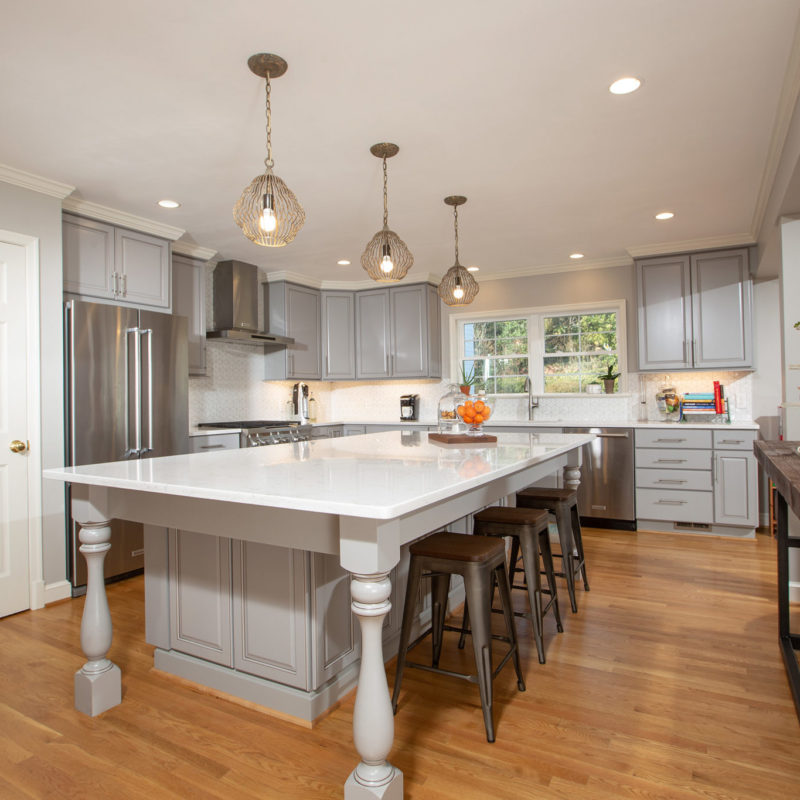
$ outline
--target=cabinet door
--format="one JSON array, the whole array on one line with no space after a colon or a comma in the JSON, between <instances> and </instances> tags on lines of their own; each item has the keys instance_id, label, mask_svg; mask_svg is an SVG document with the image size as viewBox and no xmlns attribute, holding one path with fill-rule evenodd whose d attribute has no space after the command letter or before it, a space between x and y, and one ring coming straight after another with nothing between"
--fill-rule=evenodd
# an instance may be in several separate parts
<instances>
[{"instance_id":1,"label":"cabinet door","mask_svg":"<svg viewBox=\"0 0 800 800\"><path fill-rule=\"evenodd\" d=\"M638 303L639 369L677 369L690 367L691 311L690 268L689 255L636 261Z\"/></svg>"},{"instance_id":2,"label":"cabinet door","mask_svg":"<svg viewBox=\"0 0 800 800\"><path fill-rule=\"evenodd\" d=\"M323 358L322 373L323 379L334 380L354 379L356 374L355 361L355 317L354 296L353 292L323 292L321 296L322 310L322 354Z\"/></svg>"},{"instance_id":3,"label":"cabinet door","mask_svg":"<svg viewBox=\"0 0 800 800\"><path fill-rule=\"evenodd\" d=\"M314 646L313 685L309 688L316 689L337 674L360 655L360 650L357 632L358 625L351 610L350 575L340 565L338 556L315 553L311 555L312 577L312 639Z\"/></svg>"},{"instance_id":4,"label":"cabinet door","mask_svg":"<svg viewBox=\"0 0 800 800\"><path fill-rule=\"evenodd\" d=\"M102 298L115 298L114 239L114 230L113 226L64 214L62 220L64 291L86 296Z\"/></svg>"},{"instance_id":5,"label":"cabinet door","mask_svg":"<svg viewBox=\"0 0 800 800\"><path fill-rule=\"evenodd\" d=\"M427 286L423 284L395 288L390 289L390 311L391 329L390 370L393 377L425 377L428 367Z\"/></svg>"},{"instance_id":6,"label":"cabinet door","mask_svg":"<svg viewBox=\"0 0 800 800\"><path fill-rule=\"evenodd\" d=\"M752 334L751 329L752 307L752 293L747 249L696 254L691 257L692 304L693 331L692 346L694 366L699 369L752 367Z\"/></svg>"},{"instance_id":7,"label":"cabinet door","mask_svg":"<svg viewBox=\"0 0 800 800\"><path fill-rule=\"evenodd\" d=\"M230 539L173 529L170 533L169 568L170 628L170 645L172 649L226 666L232 666L231 626Z\"/></svg>"},{"instance_id":8,"label":"cabinet door","mask_svg":"<svg viewBox=\"0 0 800 800\"><path fill-rule=\"evenodd\" d=\"M389 353L390 343L390 320L389 289L360 291L356 296L356 360L357 366L356 375L358 379L390 377Z\"/></svg>"},{"instance_id":9,"label":"cabinet door","mask_svg":"<svg viewBox=\"0 0 800 800\"><path fill-rule=\"evenodd\" d=\"M169 309L171 302L170 287L170 254L168 241L142 233L121 229L115 229L115 262L117 271L120 275L121 285L120 298L129 303Z\"/></svg>"},{"instance_id":10,"label":"cabinet door","mask_svg":"<svg viewBox=\"0 0 800 800\"><path fill-rule=\"evenodd\" d=\"M758 523L756 471L756 461L753 454L742 451L715 452L714 509L714 522L721 524L728 524L755 527Z\"/></svg>"},{"instance_id":11,"label":"cabinet door","mask_svg":"<svg viewBox=\"0 0 800 800\"><path fill-rule=\"evenodd\" d=\"M428 340L428 377L442 377L442 352L441 329L441 300L435 287L427 284L428 313L427 318Z\"/></svg>"},{"instance_id":12,"label":"cabinet door","mask_svg":"<svg viewBox=\"0 0 800 800\"><path fill-rule=\"evenodd\" d=\"M242 541L233 543L233 619L234 667L239 670L303 689L308 689L306 631L306 564L307 554L299 550Z\"/></svg>"},{"instance_id":13,"label":"cabinet door","mask_svg":"<svg viewBox=\"0 0 800 800\"><path fill-rule=\"evenodd\" d=\"M188 358L190 375L206 375L206 332L205 311L206 285L205 262L180 256L172 256L172 285L173 313L188 318Z\"/></svg>"},{"instance_id":14,"label":"cabinet door","mask_svg":"<svg viewBox=\"0 0 800 800\"><path fill-rule=\"evenodd\" d=\"M287 284L285 300L286 306L286 335L295 339L295 344L287 348L287 379L320 379L320 293L315 289Z\"/></svg>"}]
</instances>

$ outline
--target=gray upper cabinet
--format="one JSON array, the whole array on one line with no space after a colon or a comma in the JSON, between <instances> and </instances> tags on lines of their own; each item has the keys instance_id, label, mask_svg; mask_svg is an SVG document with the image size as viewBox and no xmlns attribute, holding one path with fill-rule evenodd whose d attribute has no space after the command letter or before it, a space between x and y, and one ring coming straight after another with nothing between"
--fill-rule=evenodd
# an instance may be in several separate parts
<instances>
[{"instance_id":1,"label":"gray upper cabinet","mask_svg":"<svg viewBox=\"0 0 800 800\"><path fill-rule=\"evenodd\" d=\"M188 355L190 375L206 375L206 328L205 311L206 289L206 262L180 255L172 255L172 283L173 313L187 317L188 321Z\"/></svg>"},{"instance_id":2,"label":"gray upper cabinet","mask_svg":"<svg viewBox=\"0 0 800 800\"><path fill-rule=\"evenodd\" d=\"M64 277L64 291L83 296L111 300L124 305L157 307L169 309L171 305L170 244L164 239L67 214L63 214L62 225Z\"/></svg>"},{"instance_id":3,"label":"gray upper cabinet","mask_svg":"<svg viewBox=\"0 0 800 800\"><path fill-rule=\"evenodd\" d=\"M739 249L645 259L636 261L639 344L639 370L738 368L752 367L752 285L749 274L748 251Z\"/></svg>"},{"instance_id":4,"label":"gray upper cabinet","mask_svg":"<svg viewBox=\"0 0 800 800\"><path fill-rule=\"evenodd\" d=\"M441 365L440 305L436 289L428 284L413 284L386 289L369 290L356 293L356 352L357 364L356 377L360 379L383 378L441 377Z\"/></svg>"},{"instance_id":5,"label":"gray upper cabinet","mask_svg":"<svg viewBox=\"0 0 800 800\"><path fill-rule=\"evenodd\" d=\"M321 295L322 321L322 378L328 380L341 380L354 379L356 375L355 336L355 297L353 292L323 291Z\"/></svg>"},{"instance_id":6,"label":"gray upper cabinet","mask_svg":"<svg viewBox=\"0 0 800 800\"><path fill-rule=\"evenodd\" d=\"M298 379L303 380L317 380L321 379L320 292L315 289L281 281L264 285L265 326L269 332L291 337L296 341L293 345L266 353L266 380Z\"/></svg>"}]
</instances>

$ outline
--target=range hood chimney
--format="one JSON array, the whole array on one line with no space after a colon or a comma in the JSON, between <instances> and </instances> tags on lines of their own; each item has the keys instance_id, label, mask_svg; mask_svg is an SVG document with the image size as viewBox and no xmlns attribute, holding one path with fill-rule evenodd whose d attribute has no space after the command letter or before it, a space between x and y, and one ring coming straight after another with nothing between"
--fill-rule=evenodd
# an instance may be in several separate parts
<instances>
[{"instance_id":1,"label":"range hood chimney","mask_svg":"<svg viewBox=\"0 0 800 800\"><path fill-rule=\"evenodd\" d=\"M207 331L206 338L256 346L285 346L294 343L294 339L260 330L258 322L258 272L256 266L238 261L231 260L219 262L213 272L213 298L214 330Z\"/></svg>"}]
</instances>

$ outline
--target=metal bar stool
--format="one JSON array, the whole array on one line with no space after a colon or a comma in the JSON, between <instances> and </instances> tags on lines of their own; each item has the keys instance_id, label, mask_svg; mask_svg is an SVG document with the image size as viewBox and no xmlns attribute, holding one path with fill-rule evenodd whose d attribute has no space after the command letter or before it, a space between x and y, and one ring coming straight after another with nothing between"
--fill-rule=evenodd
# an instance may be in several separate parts
<instances>
[{"instance_id":1,"label":"metal bar stool","mask_svg":"<svg viewBox=\"0 0 800 800\"><path fill-rule=\"evenodd\" d=\"M543 617L552 608L558 632L563 632L559 609L557 591L548 531L549 513L545 510L496 506L479 511L473 518L475 535L502 537L511 537L512 541L509 569L509 583L511 588L526 589L528 593L530 610L526 612L513 612L517 616L530 619L540 663L545 664L543 637ZM514 585L514 576L520 550L522 554L525 585ZM540 556L547 579L548 589L542 589L540 573ZM543 605L542 594L549 595L549 601ZM468 612L465 606L465 623Z\"/></svg>"},{"instance_id":2,"label":"metal bar stool","mask_svg":"<svg viewBox=\"0 0 800 800\"><path fill-rule=\"evenodd\" d=\"M493 537L471 536L444 532L434 534L409 547L410 562L392 705L396 714L403 672L406 666L462 678L478 683L487 739L490 743L495 740L492 707L492 681L509 659L513 659L519 691L526 691L522 674L508 579L505 569L505 543ZM462 628L444 625L451 574L461 575L464 580L467 599L473 611L472 637L477 677L438 668L442 647L443 631L458 631ZM431 577L431 626L415 640L409 643L419 585L422 577ZM508 636L491 635L491 606L495 580L498 584ZM407 661L407 653L428 635L432 634L433 653L431 665ZM509 648L496 668L492 669L491 643L493 638L508 642Z\"/></svg>"},{"instance_id":3,"label":"metal bar stool","mask_svg":"<svg viewBox=\"0 0 800 800\"><path fill-rule=\"evenodd\" d=\"M562 554L553 554L562 558L563 571L555 574L566 579L572 613L577 613L575 589L575 576L581 574L586 592L590 588L588 583L577 502L577 492L572 489L558 489L529 487L516 494L516 507L543 509L555 515Z\"/></svg>"}]
</instances>

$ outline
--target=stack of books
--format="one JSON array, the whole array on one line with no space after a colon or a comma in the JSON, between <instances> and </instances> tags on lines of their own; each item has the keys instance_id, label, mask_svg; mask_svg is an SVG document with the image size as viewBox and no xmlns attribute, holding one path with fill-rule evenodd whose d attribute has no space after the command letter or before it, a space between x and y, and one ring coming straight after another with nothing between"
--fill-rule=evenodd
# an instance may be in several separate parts
<instances>
[{"instance_id":1,"label":"stack of books","mask_svg":"<svg viewBox=\"0 0 800 800\"><path fill-rule=\"evenodd\" d=\"M718 381L714 381L713 386L713 392L707 393L685 393L681 401L681 419L688 415L697 414L714 414L727 415L727 401L724 396L724 388Z\"/></svg>"}]
</instances>

